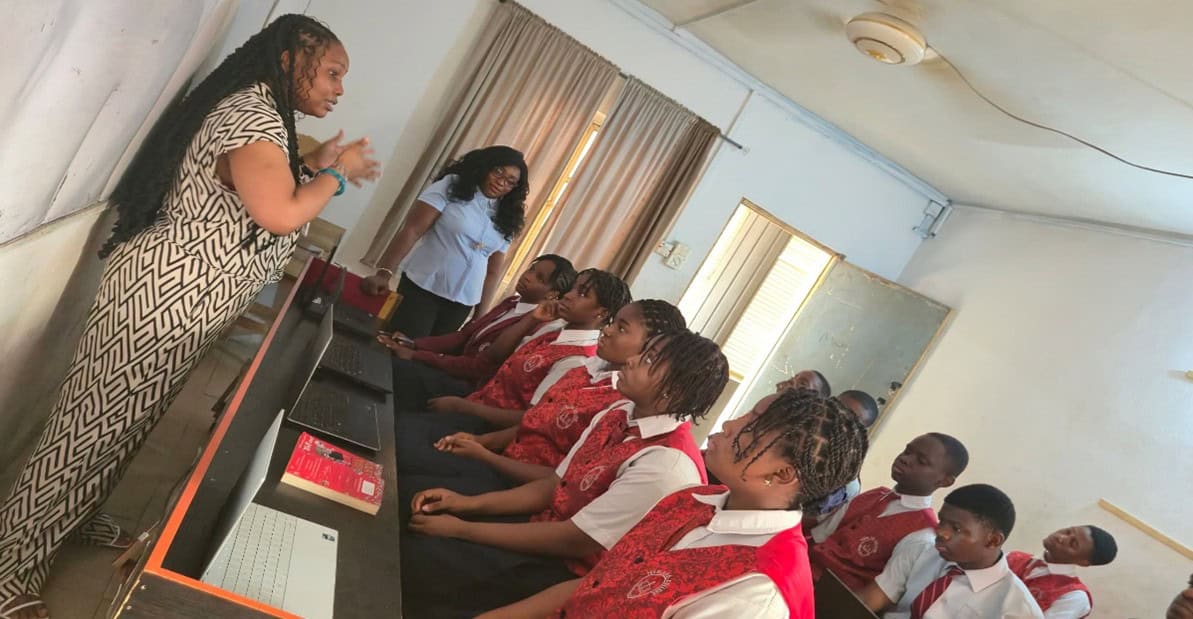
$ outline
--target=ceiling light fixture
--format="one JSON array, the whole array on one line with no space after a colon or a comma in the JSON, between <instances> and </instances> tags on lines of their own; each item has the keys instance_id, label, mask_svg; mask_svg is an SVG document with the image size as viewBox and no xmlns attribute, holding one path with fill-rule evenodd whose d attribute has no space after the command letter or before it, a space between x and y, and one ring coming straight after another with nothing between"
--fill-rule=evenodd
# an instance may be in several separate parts
<instances>
[{"instance_id":1,"label":"ceiling light fixture","mask_svg":"<svg viewBox=\"0 0 1193 619\"><path fill-rule=\"evenodd\" d=\"M876 12L869 12L854 17L845 26L846 35L860 52L884 64L897 65L914 65L924 60L928 48L926 40L916 27L908 22L888 14Z\"/></svg>"}]
</instances>

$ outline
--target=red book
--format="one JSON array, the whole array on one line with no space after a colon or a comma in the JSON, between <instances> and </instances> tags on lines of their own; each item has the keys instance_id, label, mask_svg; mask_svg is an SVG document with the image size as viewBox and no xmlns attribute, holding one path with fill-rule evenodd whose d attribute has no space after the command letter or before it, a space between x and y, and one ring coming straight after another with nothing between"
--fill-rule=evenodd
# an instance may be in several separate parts
<instances>
[{"instance_id":1,"label":"red book","mask_svg":"<svg viewBox=\"0 0 1193 619\"><path fill-rule=\"evenodd\" d=\"M381 465L357 456L318 439L304 432L298 440L281 481L287 484L373 515L379 510L384 487Z\"/></svg>"}]
</instances>

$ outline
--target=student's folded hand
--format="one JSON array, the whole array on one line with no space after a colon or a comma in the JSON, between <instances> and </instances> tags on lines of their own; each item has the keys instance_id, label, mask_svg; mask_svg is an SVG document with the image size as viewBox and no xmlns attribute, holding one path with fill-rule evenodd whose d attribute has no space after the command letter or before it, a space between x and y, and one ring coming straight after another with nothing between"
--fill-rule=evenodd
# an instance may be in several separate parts
<instances>
[{"instance_id":1,"label":"student's folded hand","mask_svg":"<svg viewBox=\"0 0 1193 619\"><path fill-rule=\"evenodd\" d=\"M450 451L451 444L455 440L476 440L476 436L470 433L464 432L457 432L450 435L445 436L441 438L434 443L435 448L441 451Z\"/></svg>"},{"instance_id":2,"label":"student's folded hand","mask_svg":"<svg viewBox=\"0 0 1193 619\"><path fill-rule=\"evenodd\" d=\"M448 515L437 515L413 514L409 526L413 532L425 535L439 537L458 537L464 521L454 516Z\"/></svg>"},{"instance_id":3,"label":"student's folded hand","mask_svg":"<svg viewBox=\"0 0 1193 619\"><path fill-rule=\"evenodd\" d=\"M440 441L445 444L440 450L460 456L480 460L484 458L491 453L489 450L473 437L458 437L454 435L449 437L445 437Z\"/></svg>"},{"instance_id":4,"label":"student's folded hand","mask_svg":"<svg viewBox=\"0 0 1193 619\"><path fill-rule=\"evenodd\" d=\"M470 497L464 496L450 490L441 488L435 488L422 491L416 494L412 500L411 507L412 514L426 514L459 513L466 511Z\"/></svg>"},{"instance_id":5,"label":"student's folded hand","mask_svg":"<svg viewBox=\"0 0 1193 619\"><path fill-rule=\"evenodd\" d=\"M455 396L444 396L430 399L427 404L430 411L443 413L454 412L466 412L468 401L463 398Z\"/></svg>"}]
</instances>

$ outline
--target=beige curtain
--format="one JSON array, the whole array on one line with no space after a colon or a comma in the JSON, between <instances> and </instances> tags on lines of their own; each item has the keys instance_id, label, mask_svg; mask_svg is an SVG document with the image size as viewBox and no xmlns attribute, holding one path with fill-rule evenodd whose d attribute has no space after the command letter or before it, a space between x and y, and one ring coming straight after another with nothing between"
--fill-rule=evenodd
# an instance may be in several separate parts
<instances>
[{"instance_id":1,"label":"beige curtain","mask_svg":"<svg viewBox=\"0 0 1193 619\"><path fill-rule=\"evenodd\" d=\"M632 77L625 86L596 139L591 152L578 169L566 193L560 199L546 227L551 232L529 256L546 251L566 256L579 268L595 267L611 269L624 277L636 275L651 248L671 224L695 182L717 130L691 112Z\"/></svg>"},{"instance_id":2,"label":"beige curtain","mask_svg":"<svg viewBox=\"0 0 1193 619\"><path fill-rule=\"evenodd\" d=\"M525 153L531 184L527 204L527 222L533 220L555 181L562 173L573 150L618 75L618 68L513 1L498 6L491 23L469 55L473 64L463 72L460 90L446 109L434 136L385 218L362 261L374 265L397 232L410 206L447 162L471 150L494 144L506 144Z\"/></svg>"}]
</instances>

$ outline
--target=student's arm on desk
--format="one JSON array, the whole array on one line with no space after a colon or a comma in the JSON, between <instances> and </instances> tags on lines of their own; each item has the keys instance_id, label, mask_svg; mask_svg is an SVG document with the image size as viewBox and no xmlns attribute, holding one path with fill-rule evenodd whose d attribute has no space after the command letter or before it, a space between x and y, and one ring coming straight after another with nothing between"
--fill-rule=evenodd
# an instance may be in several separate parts
<instances>
[{"instance_id":1,"label":"student's arm on desk","mask_svg":"<svg viewBox=\"0 0 1193 619\"><path fill-rule=\"evenodd\" d=\"M555 472L552 467L521 462L497 453L511 441L505 439L509 435L516 434L516 428L509 428L505 430L476 437L464 433L460 433L442 438L434 446L441 451L477 460L488 465L507 478L522 484L552 476Z\"/></svg>"},{"instance_id":2,"label":"student's arm on desk","mask_svg":"<svg viewBox=\"0 0 1193 619\"><path fill-rule=\"evenodd\" d=\"M412 501L411 511L417 517L441 514L476 515L506 515L535 514L549 507L559 478L554 475L510 489L473 496L461 495L455 492L440 488L425 490L416 494Z\"/></svg>"},{"instance_id":3,"label":"student's arm on desk","mask_svg":"<svg viewBox=\"0 0 1193 619\"><path fill-rule=\"evenodd\" d=\"M570 521L511 523L473 522L447 516L428 516L414 515L411 521L411 529L419 533L444 537L450 537L521 553L567 558L581 558L604 550L603 546L586 534Z\"/></svg>"},{"instance_id":4,"label":"student's arm on desk","mask_svg":"<svg viewBox=\"0 0 1193 619\"><path fill-rule=\"evenodd\" d=\"M877 614L894 605L905 594L907 585L919 556L924 552L935 552L933 535L926 536L913 534L906 537L897 544L882 573L857 593L860 600L871 610Z\"/></svg>"},{"instance_id":5,"label":"student's arm on desk","mask_svg":"<svg viewBox=\"0 0 1193 619\"><path fill-rule=\"evenodd\" d=\"M499 427L506 428L518 425L525 411L513 409L503 409L482 404L457 396L443 396L430 399L427 404L429 410L433 412L468 414L482 419L491 424Z\"/></svg>"},{"instance_id":6,"label":"student's arm on desk","mask_svg":"<svg viewBox=\"0 0 1193 619\"><path fill-rule=\"evenodd\" d=\"M864 588L858 592L858 597L866 607L877 614L879 614L887 608L894 605L894 601L888 598L886 594L876 582L872 581Z\"/></svg>"},{"instance_id":7,"label":"student's arm on desk","mask_svg":"<svg viewBox=\"0 0 1193 619\"><path fill-rule=\"evenodd\" d=\"M537 594L510 605L490 611L478 616L477 619L539 619L550 615L565 604L580 583L580 578L560 583Z\"/></svg>"}]
</instances>

